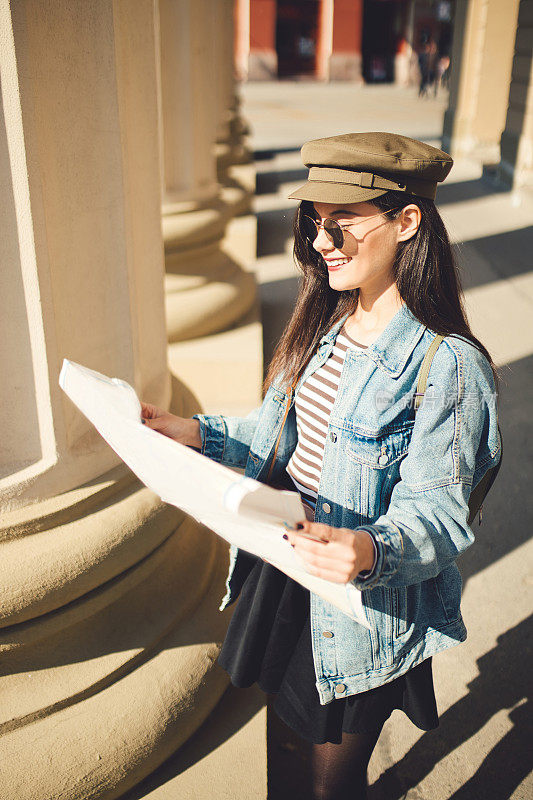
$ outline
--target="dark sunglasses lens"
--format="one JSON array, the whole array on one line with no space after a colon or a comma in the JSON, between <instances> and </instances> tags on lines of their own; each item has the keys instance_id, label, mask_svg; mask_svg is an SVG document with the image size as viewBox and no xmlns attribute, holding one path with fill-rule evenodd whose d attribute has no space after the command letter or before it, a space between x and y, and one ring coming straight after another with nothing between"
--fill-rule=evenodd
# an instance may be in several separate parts
<instances>
[{"instance_id":1,"label":"dark sunglasses lens","mask_svg":"<svg viewBox=\"0 0 533 800\"><path fill-rule=\"evenodd\" d=\"M315 240L318 234L318 230L314 220L310 217L302 214L301 221L301 228L304 235L312 242Z\"/></svg>"},{"instance_id":2,"label":"dark sunglasses lens","mask_svg":"<svg viewBox=\"0 0 533 800\"><path fill-rule=\"evenodd\" d=\"M336 221L328 218L324 223L324 229L327 235L330 239L334 246L339 249L343 246L344 242L344 234L342 229Z\"/></svg>"}]
</instances>

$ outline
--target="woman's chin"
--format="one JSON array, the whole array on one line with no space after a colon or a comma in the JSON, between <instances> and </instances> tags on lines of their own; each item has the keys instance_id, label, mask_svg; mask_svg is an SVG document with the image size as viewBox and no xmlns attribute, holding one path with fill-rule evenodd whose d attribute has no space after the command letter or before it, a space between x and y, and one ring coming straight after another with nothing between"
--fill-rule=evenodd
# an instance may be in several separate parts
<instances>
[{"instance_id":1,"label":"woman's chin","mask_svg":"<svg viewBox=\"0 0 533 800\"><path fill-rule=\"evenodd\" d=\"M328 274L330 285L334 288L340 290L349 290L359 288L360 282L353 277L346 273L343 274L343 269L329 271Z\"/></svg>"}]
</instances>

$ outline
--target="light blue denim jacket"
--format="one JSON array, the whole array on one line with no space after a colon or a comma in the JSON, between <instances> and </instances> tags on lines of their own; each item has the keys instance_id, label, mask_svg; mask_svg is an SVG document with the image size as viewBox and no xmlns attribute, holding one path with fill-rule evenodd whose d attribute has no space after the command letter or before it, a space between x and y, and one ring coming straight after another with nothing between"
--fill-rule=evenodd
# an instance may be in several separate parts
<instances>
[{"instance_id":1,"label":"light blue denim jacket","mask_svg":"<svg viewBox=\"0 0 533 800\"><path fill-rule=\"evenodd\" d=\"M493 376L486 358L470 343L459 337L446 337L434 356L422 405L415 415L412 401L421 362L435 334L416 320L404 305L375 342L363 351L348 350L329 423L314 520L336 527L367 530L374 538L378 557L370 575L356 577L352 583L360 589L372 629L366 629L311 591L310 616L316 684L321 704L376 687L394 679L433 654L465 640L467 633L460 613L461 579L455 560L475 539L468 523L468 500L472 488L501 457ZM327 360L346 315L324 336L293 392L274 379L261 406L244 418L198 414L203 454L227 466L245 468L245 475L271 484L282 483L284 471L297 443L294 396L302 382ZM252 564L247 554L232 545L226 591L219 610L235 601Z\"/></svg>"}]
</instances>

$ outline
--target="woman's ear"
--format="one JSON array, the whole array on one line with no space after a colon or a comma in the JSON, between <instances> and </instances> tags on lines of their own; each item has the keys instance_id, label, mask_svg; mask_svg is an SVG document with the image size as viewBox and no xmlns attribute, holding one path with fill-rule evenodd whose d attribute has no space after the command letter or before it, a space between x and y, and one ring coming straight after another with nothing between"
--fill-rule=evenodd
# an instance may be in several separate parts
<instances>
[{"instance_id":1,"label":"woman's ear","mask_svg":"<svg viewBox=\"0 0 533 800\"><path fill-rule=\"evenodd\" d=\"M407 240L413 237L417 231L421 221L421 212L419 207L415 204L409 204L403 208L396 220L399 224L397 239L398 242Z\"/></svg>"}]
</instances>

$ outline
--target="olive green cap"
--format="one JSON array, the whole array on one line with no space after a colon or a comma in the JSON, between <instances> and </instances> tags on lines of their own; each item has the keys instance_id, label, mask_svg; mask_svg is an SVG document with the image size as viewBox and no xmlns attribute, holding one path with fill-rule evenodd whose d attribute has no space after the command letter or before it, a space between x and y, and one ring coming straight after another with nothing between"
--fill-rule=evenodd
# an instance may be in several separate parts
<instances>
[{"instance_id":1,"label":"olive green cap","mask_svg":"<svg viewBox=\"0 0 533 800\"><path fill-rule=\"evenodd\" d=\"M438 183L444 180L453 166L453 160L450 155L439 149L418 140L397 134L385 132L360 132L312 140L304 144L301 150L302 161L309 169L308 181L288 196L293 199L330 203L351 203L369 201L392 190L434 200Z\"/></svg>"}]
</instances>

